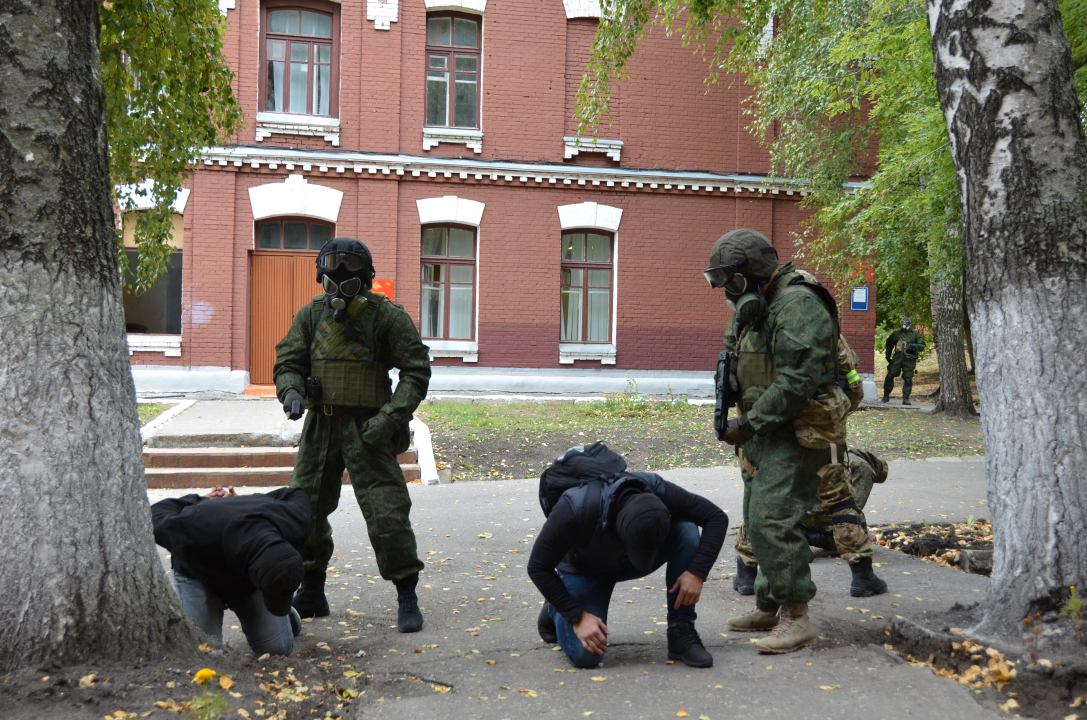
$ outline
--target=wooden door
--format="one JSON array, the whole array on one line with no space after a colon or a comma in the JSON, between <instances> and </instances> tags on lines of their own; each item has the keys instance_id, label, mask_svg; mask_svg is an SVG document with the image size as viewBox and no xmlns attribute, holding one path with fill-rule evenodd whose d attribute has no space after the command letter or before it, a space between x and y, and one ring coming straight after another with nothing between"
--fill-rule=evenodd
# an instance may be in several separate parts
<instances>
[{"instance_id":1,"label":"wooden door","mask_svg":"<svg viewBox=\"0 0 1087 720\"><path fill-rule=\"evenodd\" d=\"M323 291L316 281L315 253L255 253L252 258L250 342L250 381L254 384L272 384L276 345L288 332L299 309L311 301L313 296Z\"/></svg>"}]
</instances>

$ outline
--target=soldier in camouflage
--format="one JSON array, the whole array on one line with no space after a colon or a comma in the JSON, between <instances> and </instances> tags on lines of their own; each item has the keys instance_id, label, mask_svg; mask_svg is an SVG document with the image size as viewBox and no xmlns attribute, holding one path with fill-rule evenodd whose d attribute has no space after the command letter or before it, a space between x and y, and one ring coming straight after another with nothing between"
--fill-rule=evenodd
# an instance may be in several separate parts
<instances>
[{"instance_id":1,"label":"soldier in camouflage","mask_svg":"<svg viewBox=\"0 0 1087 720\"><path fill-rule=\"evenodd\" d=\"M779 268L776 252L764 234L743 228L720 237L710 253L710 267L703 272L712 287L723 288L735 311L726 334L734 337L737 358L735 378L742 415L729 419L723 439L738 448L745 471L743 515L754 553L763 561L755 583L756 612L727 621L737 631L771 630L771 634L757 643L758 651L768 653L790 652L816 643L816 633L806 609L816 591L808 564L809 547L799 525L817 501L821 470L837 462L835 455L844 440L844 419L851 402L838 385L837 352L839 334L835 301L823 287L789 263Z\"/></svg>"},{"instance_id":2,"label":"soldier in camouflage","mask_svg":"<svg viewBox=\"0 0 1087 720\"><path fill-rule=\"evenodd\" d=\"M408 313L383 295L370 291L375 274L369 249L353 238L334 238L324 245L317 259L317 276L326 291L299 311L289 332L277 346L274 373L277 394L289 418L296 419L307 409L291 485L307 491L313 511L313 530L302 551L306 575L292 604L303 617L328 616L330 611L324 591L326 572L334 547L328 516L337 508L345 466L366 524L381 576L397 586L399 632L417 632L424 623L415 589L422 566L409 517L411 500L396 456L410 444L409 421L426 394L430 377L429 353ZM399 368L399 383L392 393L389 369Z\"/></svg>"},{"instance_id":3,"label":"soldier in camouflage","mask_svg":"<svg viewBox=\"0 0 1087 720\"><path fill-rule=\"evenodd\" d=\"M901 328L892 333L886 341L885 352L888 368L884 383L883 403L888 402L894 387L894 380L900 373L903 379L902 396L902 405L911 405L909 400L912 390L912 382L915 372L917 360L926 347L926 341L923 334L913 329L909 317L902 317Z\"/></svg>"}]
</instances>

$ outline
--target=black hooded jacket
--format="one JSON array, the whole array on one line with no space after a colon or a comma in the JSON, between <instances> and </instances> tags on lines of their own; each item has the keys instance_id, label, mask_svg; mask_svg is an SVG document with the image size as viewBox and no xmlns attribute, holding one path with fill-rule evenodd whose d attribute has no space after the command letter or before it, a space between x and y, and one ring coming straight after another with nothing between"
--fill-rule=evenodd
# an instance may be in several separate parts
<instances>
[{"instance_id":1,"label":"black hooded jacket","mask_svg":"<svg viewBox=\"0 0 1087 720\"><path fill-rule=\"evenodd\" d=\"M302 489L280 488L269 493L209 499L195 494L160 501L151 507L155 542L170 551L173 571L197 580L226 601L250 595L258 589L262 575L292 551L300 552L311 531L311 507L307 494Z\"/></svg>"}]
</instances>

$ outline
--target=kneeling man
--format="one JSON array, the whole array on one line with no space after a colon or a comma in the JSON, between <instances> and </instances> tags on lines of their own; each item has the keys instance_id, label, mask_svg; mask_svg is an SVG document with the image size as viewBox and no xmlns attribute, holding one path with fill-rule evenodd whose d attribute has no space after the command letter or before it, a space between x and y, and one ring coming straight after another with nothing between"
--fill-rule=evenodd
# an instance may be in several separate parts
<instances>
[{"instance_id":1,"label":"kneeling man","mask_svg":"<svg viewBox=\"0 0 1087 720\"><path fill-rule=\"evenodd\" d=\"M184 609L206 633L221 640L224 609L235 611L250 647L257 654L291 655L295 637L301 629L301 619L290 603L303 578L302 550L311 530L311 506L305 490L281 488L268 493L240 496L219 487L204 496L194 494L159 501L151 507L155 542L170 551L175 584Z\"/></svg>"},{"instance_id":2,"label":"kneeling man","mask_svg":"<svg viewBox=\"0 0 1087 720\"><path fill-rule=\"evenodd\" d=\"M695 605L724 541L729 521L725 513L709 500L689 492L651 472L625 472L626 461L601 443L571 448L541 475L540 501L547 518L533 548L527 571L546 601L538 620L539 635L547 642L558 642L572 663L581 669L598 666L606 649L608 608L615 583L644 577L666 564L668 657L694 667L711 667L713 662L695 629Z\"/></svg>"}]
</instances>

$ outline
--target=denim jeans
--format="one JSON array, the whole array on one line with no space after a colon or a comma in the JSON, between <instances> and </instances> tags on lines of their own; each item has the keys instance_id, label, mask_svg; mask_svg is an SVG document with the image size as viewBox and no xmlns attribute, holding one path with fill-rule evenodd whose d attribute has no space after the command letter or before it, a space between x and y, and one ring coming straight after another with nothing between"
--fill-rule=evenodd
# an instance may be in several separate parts
<instances>
[{"instance_id":1,"label":"denim jeans","mask_svg":"<svg viewBox=\"0 0 1087 720\"><path fill-rule=\"evenodd\" d=\"M667 592L687 569L700 544L699 528L694 523L682 521L672 523L670 531L658 551L651 569L643 571L638 570L629 565L620 568L617 573L608 575L587 575L565 574L562 579L568 591L587 612L600 618L606 625L610 600L616 583L643 577L655 571L667 562L666 575L667 618L669 626L680 621L694 622L697 616L694 605L684 606L677 610L675 606L678 593ZM591 653L585 649L570 623L551 607L551 615L555 623L558 641L566 655L576 667L586 669L596 667L602 659L602 654Z\"/></svg>"},{"instance_id":2,"label":"denim jeans","mask_svg":"<svg viewBox=\"0 0 1087 720\"><path fill-rule=\"evenodd\" d=\"M229 607L238 617L244 634L255 655L271 654L288 656L293 652L294 638L289 616L275 616L265 607L262 595L259 590L248 596L228 603L208 589L197 580L175 572L174 577L176 588L184 609L205 633L217 637L221 643L224 610Z\"/></svg>"}]
</instances>

